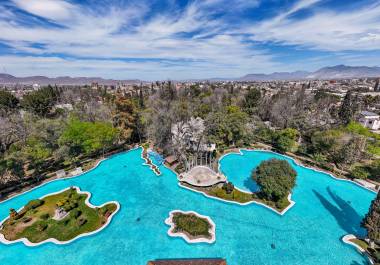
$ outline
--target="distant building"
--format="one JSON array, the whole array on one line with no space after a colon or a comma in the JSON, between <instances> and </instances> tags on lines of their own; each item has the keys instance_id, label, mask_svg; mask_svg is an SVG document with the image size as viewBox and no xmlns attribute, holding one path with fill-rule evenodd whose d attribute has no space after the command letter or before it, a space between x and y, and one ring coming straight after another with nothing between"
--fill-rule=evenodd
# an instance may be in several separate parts
<instances>
[{"instance_id":1,"label":"distant building","mask_svg":"<svg viewBox=\"0 0 380 265\"><path fill-rule=\"evenodd\" d=\"M372 130L379 130L380 126L380 116L377 114L372 112L366 111L362 111L360 114L359 118L359 122L365 127Z\"/></svg>"},{"instance_id":2,"label":"distant building","mask_svg":"<svg viewBox=\"0 0 380 265\"><path fill-rule=\"evenodd\" d=\"M38 84L33 84L32 88L33 86L33 90L39 90L40 89L40 85Z\"/></svg>"},{"instance_id":3,"label":"distant building","mask_svg":"<svg viewBox=\"0 0 380 265\"><path fill-rule=\"evenodd\" d=\"M57 104L53 107L56 109L60 109L71 110L69 111L73 110L73 108L72 104L68 103L64 104Z\"/></svg>"}]
</instances>

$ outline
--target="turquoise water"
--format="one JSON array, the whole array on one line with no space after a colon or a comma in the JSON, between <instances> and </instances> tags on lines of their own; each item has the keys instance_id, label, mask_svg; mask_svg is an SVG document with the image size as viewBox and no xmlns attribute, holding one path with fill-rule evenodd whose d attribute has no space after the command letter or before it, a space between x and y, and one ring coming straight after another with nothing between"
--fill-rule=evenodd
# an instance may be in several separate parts
<instances>
[{"instance_id":1,"label":"turquoise water","mask_svg":"<svg viewBox=\"0 0 380 265\"><path fill-rule=\"evenodd\" d=\"M230 265L241 265L280 264L293 265L302 264L335 265L346 264L353 265L366 264L365 259L351 247L341 242L340 238L347 233L364 234L363 230L359 227L360 221L368 209L374 194L349 182L335 180L327 175L298 166L289 160L298 173L297 184L292 198L297 203L283 217L261 206L254 204L243 206L221 202L179 187L174 173L161 165L162 176L157 176L146 166L142 165L143 161L140 157L141 149L131 151L114 156L100 164L96 169L76 178L52 182L0 204L0 219L7 217L9 208L19 208L30 200L74 185L92 193L91 203L97 205L113 200L120 201L121 208L109 226L98 234L80 239L68 245L59 246L49 243L33 248L27 247L20 243L9 245L0 245L0 265L15 264L48 265L65 264L112 264L145 265L148 260L162 258L225 257ZM192 210L211 217L216 224L216 243L190 245L180 238L171 238L167 236L168 226L163 223L172 209ZM245 188L244 181L249 178L250 172L261 160L280 156L269 153L254 151L243 151L243 155L228 155L221 160L221 169L239 188ZM275 250L270 245L275 243Z\"/></svg>"}]
</instances>

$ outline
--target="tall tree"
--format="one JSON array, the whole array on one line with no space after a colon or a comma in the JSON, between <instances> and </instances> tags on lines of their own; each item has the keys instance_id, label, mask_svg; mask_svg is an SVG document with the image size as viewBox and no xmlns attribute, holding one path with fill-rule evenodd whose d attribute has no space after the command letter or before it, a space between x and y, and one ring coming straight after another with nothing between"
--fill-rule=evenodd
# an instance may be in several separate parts
<instances>
[{"instance_id":1,"label":"tall tree","mask_svg":"<svg viewBox=\"0 0 380 265\"><path fill-rule=\"evenodd\" d=\"M7 91L0 90L0 110L7 112L10 110L14 109L18 106L19 102L19 101L14 95Z\"/></svg>"},{"instance_id":2,"label":"tall tree","mask_svg":"<svg viewBox=\"0 0 380 265\"><path fill-rule=\"evenodd\" d=\"M339 119L340 117L342 123L344 124L348 124L354 117L357 111L358 105L357 107L356 101L351 91L348 91L345 96L342 104L339 111Z\"/></svg>"},{"instance_id":3,"label":"tall tree","mask_svg":"<svg viewBox=\"0 0 380 265\"><path fill-rule=\"evenodd\" d=\"M287 161L283 160L275 159L269 159L271 160L264 161L252 172L252 176L253 180L257 182L260 187L261 195L268 199L276 202L285 198L286 198L291 191L294 186L295 186L297 173L290 165Z\"/></svg>"},{"instance_id":4,"label":"tall tree","mask_svg":"<svg viewBox=\"0 0 380 265\"><path fill-rule=\"evenodd\" d=\"M44 117L48 115L56 102L58 97L58 92L53 87L49 86L36 91L34 91L29 93L24 96L22 102L22 106L27 110L33 113Z\"/></svg>"},{"instance_id":5,"label":"tall tree","mask_svg":"<svg viewBox=\"0 0 380 265\"><path fill-rule=\"evenodd\" d=\"M252 114L254 110L254 109L258 107L258 104L261 98L261 93L259 89L255 88L250 88L246 94L245 95L243 105L244 109L248 112L246 113Z\"/></svg>"},{"instance_id":6,"label":"tall tree","mask_svg":"<svg viewBox=\"0 0 380 265\"><path fill-rule=\"evenodd\" d=\"M369 211L364 218L361 224L361 226L367 230L368 236L368 238L372 241L370 242L380 241L380 193L378 193L376 198L372 201Z\"/></svg>"}]
</instances>

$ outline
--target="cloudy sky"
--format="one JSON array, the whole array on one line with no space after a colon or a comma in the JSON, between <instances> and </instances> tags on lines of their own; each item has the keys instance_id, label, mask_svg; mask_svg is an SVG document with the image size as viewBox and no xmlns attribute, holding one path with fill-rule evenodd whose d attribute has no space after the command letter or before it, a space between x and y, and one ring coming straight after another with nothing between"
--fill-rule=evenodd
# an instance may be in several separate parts
<instances>
[{"instance_id":1,"label":"cloudy sky","mask_svg":"<svg viewBox=\"0 0 380 265\"><path fill-rule=\"evenodd\" d=\"M99 76L107 78L127 79L138 78L146 80L224 77L236 77L251 73L269 73L275 71L314 70L326 66L339 64L380 66L380 1L364 0L180 0L0 0L0 71L19 76L35 75L58 76Z\"/></svg>"}]
</instances>

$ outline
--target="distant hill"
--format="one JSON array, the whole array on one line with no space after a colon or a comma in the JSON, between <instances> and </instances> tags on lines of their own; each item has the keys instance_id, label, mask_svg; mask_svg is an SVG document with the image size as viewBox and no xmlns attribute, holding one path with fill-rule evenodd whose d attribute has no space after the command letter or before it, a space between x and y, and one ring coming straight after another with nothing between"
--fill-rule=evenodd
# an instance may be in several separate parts
<instances>
[{"instance_id":1,"label":"distant hill","mask_svg":"<svg viewBox=\"0 0 380 265\"><path fill-rule=\"evenodd\" d=\"M298 71L294 72L277 72L270 74L249 74L238 79L240 81L263 81L282 80L292 80L305 79L307 75L311 74L310 73L305 71Z\"/></svg>"},{"instance_id":2,"label":"distant hill","mask_svg":"<svg viewBox=\"0 0 380 265\"><path fill-rule=\"evenodd\" d=\"M227 78L223 77L219 78L199 79L195 79L181 80L184 81L203 81L208 80L212 82L223 81L265 81L288 80L296 80L319 79L323 80L353 78L380 77L380 67L356 66L337 65L335 66L322 68L314 72L299 71L291 72L276 72L269 74L258 73L248 74L239 78ZM44 76L17 77L7 74L0 74L0 84L17 84L30 85L35 84L46 85L50 84L65 85L83 85L90 84L94 82L106 85L114 85L119 82L133 84L143 82L137 79L131 80L121 80L105 79L98 77L71 77L67 76L52 78Z\"/></svg>"},{"instance_id":3,"label":"distant hill","mask_svg":"<svg viewBox=\"0 0 380 265\"><path fill-rule=\"evenodd\" d=\"M285 80L291 80L314 79L326 79L324 80L333 79L355 78L374 77L380 77L380 67L354 66L336 65L338 66L326 67L322 68L314 72L299 71L293 72L277 72L270 74L249 74L240 78L235 79L241 81L262 81Z\"/></svg>"},{"instance_id":4,"label":"distant hill","mask_svg":"<svg viewBox=\"0 0 380 265\"><path fill-rule=\"evenodd\" d=\"M325 67L320 69L315 72L308 75L307 74L307 78L312 79L340 79L344 78L367 77L380 77L380 67L355 66L336 65L338 66L329 67Z\"/></svg>"},{"instance_id":5,"label":"distant hill","mask_svg":"<svg viewBox=\"0 0 380 265\"><path fill-rule=\"evenodd\" d=\"M106 85L115 85L119 82L132 84L142 82L139 80L121 80L105 79L97 77L73 77L65 76L61 77L51 78L44 76L17 77L7 74L0 74L0 84L14 84L31 85L35 84L46 85L55 85L53 84L62 85L88 85L95 82L96 83Z\"/></svg>"}]
</instances>

